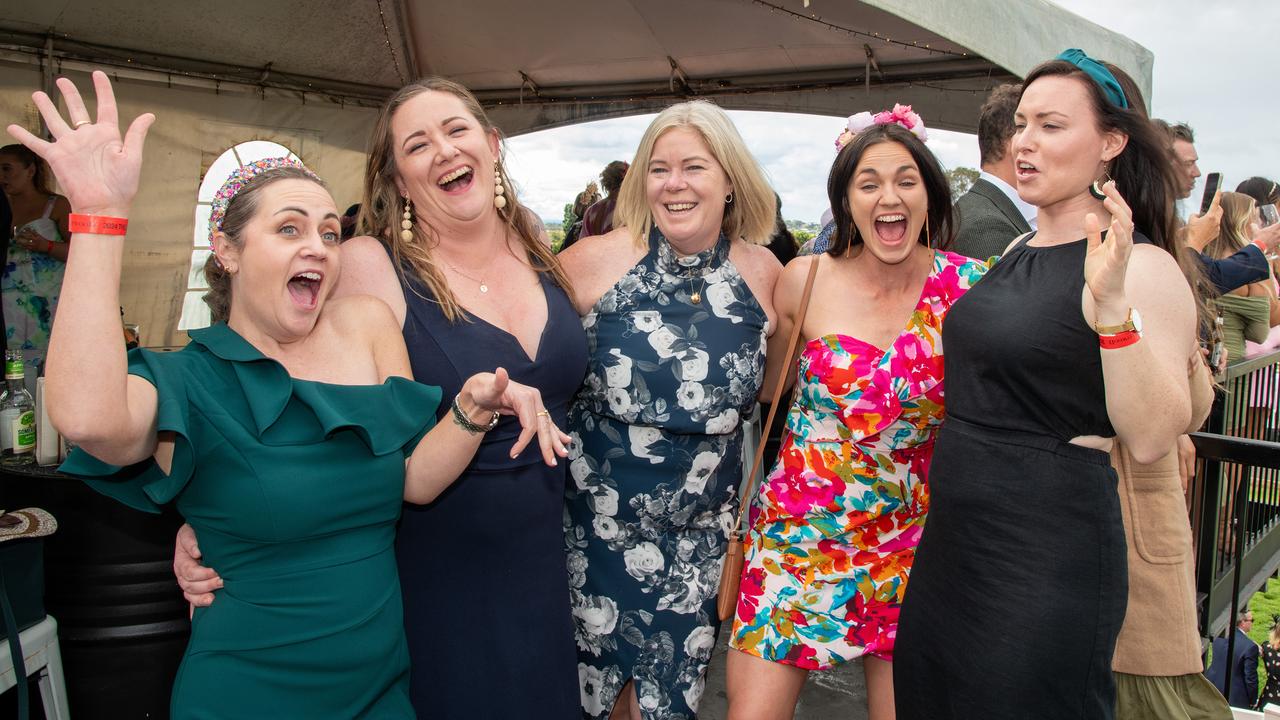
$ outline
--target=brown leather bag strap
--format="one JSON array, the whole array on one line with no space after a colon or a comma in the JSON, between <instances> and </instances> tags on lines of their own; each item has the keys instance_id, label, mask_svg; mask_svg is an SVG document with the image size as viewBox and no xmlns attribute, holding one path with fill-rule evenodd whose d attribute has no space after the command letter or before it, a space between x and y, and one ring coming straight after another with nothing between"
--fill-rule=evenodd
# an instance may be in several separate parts
<instances>
[{"instance_id":1,"label":"brown leather bag strap","mask_svg":"<svg viewBox=\"0 0 1280 720\"><path fill-rule=\"evenodd\" d=\"M767 442L767 437L777 411L788 372L790 372L802 326L807 313L812 290L821 255L813 257L802 294L799 311L794 323L788 343L786 354L777 379L767 419L762 427L762 433L748 478L740 500L740 509L730 534L731 538L739 536L743 519L754 495L755 479L760 469Z\"/></svg>"}]
</instances>

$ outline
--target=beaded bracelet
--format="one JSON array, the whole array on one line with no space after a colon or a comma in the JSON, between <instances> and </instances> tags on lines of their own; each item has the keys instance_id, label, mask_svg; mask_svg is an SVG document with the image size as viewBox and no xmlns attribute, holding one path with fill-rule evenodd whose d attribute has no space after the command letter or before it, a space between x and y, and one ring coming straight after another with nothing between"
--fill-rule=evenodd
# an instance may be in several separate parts
<instances>
[{"instance_id":1,"label":"beaded bracelet","mask_svg":"<svg viewBox=\"0 0 1280 720\"><path fill-rule=\"evenodd\" d=\"M460 404L460 395L456 395L452 404L452 411L454 422L468 432L472 434L477 434L486 433L496 427L500 419L500 414L494 411L489 422L483 425L473 422L464 411Z\"/></svg>"}]
</instances>

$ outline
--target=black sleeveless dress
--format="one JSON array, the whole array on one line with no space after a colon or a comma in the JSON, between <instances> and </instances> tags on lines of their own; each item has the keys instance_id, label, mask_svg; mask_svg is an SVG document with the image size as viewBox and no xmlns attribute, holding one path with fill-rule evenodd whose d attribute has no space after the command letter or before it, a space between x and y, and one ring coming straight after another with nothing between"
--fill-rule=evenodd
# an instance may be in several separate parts
<instances>
[{"instance_id":1,"label":"black sleeveless dress","mask_svg":"<svg viewBox=\"0 0 1280 720\"><path fill-rule=\"evenodd\" d=\"M410 660L412 702L419 717L443 720L527 718L557 720L580 717L577 661L562 531L567 463L546 467L536 440L515 460L508 454L521 429L515 417L505 417L489 432L464 474L429 506L405 504L396 542ZM443 388L438 419L446 423L451 401L469 376L504 366L512 380L538 388L555 424L565 429L569 403L586 373L586 339L577 314L564 291L541 276L549 313L536 358L530 359L515 337L475 316L449 323L428 289L412 277L403 286L407 307L404 334L415 380Z\"/></svg>"},{"instance_id":2,"label":"black sleeveless dress","mask_svg":"<svg viewBox=\"0 0 1280 720\"><path fill-rule=\"evenodd\" d=\"M899 720L1113 718L1115 699L1111 660L1127 601L1126 547L1115 477L1107 453L1067 442L1078 435L1115 436L1107 414L1098 337L1080 312L1086 240L1049 247L1028 246L1029 236L1003 257L982 280L953 306L942 331L946 349L947 417L937 439L930 479L932 504L900 615L894 672L897 713Z\"/></svg>"}]
</instances>

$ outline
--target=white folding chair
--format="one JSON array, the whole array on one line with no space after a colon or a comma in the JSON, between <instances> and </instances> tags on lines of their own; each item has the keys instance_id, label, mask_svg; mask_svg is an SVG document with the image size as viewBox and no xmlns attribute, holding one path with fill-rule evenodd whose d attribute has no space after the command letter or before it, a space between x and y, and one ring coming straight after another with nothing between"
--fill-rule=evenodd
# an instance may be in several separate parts
<instances>
[{"instance_id":1,"label":"white folding chair","mask_svg":"<svg viewBox=\"0 0 1280 720\"><path fill-rule=\"evenodd\" d=\"M39 686L47 720L69 720L69 715L65 681L57 636L57 624L53 616L47 616L40 622L24 630L19 635L27 676L39 674ZM0 642L0 693L13 688L19 683L7 644Z\"/></svg>"}]
</instances>

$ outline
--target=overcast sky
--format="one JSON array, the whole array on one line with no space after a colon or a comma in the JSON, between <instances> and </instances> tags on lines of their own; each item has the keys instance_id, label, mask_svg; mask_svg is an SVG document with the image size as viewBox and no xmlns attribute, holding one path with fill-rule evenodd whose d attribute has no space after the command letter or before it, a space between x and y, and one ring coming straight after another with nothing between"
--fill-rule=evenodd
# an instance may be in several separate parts
<instances>
[{"instance_id":1,"label":"overcast sky","mask_svg":"<svg viewBox=\"0 0 1280 720\"><path fill-rule=\"evenodd\" d=\"M1280 0L1229 0L1222 2L1179 0L1060 0L1056 3L1089 20L1131 38L1154 53L1152 112L1156 117L1186 122L1195 129L1202 172L1222 171L1230 188L1253 174L1280 180L1280 50ZM507 160L511 177L519 183L522 200L548 221L560 221L564 208L611 159L631 160L641 134L653 116L643 115L527 134L508 140ZM833 141L843 125L843 118L792 114L731 111L731 116L783 199L784 217L815 223L826 206L825 181L834 150ZM946 168L978 165L976 138L961 133L931 130L928 144ZM849 114L879 108L850 107Z\"/></svg>"}]
</instances>

